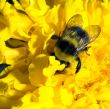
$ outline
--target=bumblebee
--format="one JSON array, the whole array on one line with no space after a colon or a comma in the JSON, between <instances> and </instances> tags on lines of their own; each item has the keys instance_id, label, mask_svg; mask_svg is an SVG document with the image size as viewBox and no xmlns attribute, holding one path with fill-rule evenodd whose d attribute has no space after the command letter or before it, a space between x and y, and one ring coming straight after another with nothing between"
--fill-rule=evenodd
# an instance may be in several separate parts
<instances>
[{"instance_id":1,"label":"bumblebee","mask_svg":"<svg viewBox=\"0 0 110 109\"><path fill-rule=\"evenodd\" d=\"M87 51L89 47L88 44L94 41L99 35L101 31L101 29L99 25L90 25L84 29L83 28L83 19L81 15L79 14L75 14L77 15L72 16L67 23L65 28L64 31L63 31L61 36L54 35L50 38L53 39L57 40L56 44L54 48L54 54L56 58L56 59L60 60L61 63L65 63L67 68L68 67L70 66L70 65L73 61L74 60L78 61L78 64L77 64L75 73L78 73L81 67L81 61L79 56L78 56L81 51Z\"/></svg>"}]
</instances>

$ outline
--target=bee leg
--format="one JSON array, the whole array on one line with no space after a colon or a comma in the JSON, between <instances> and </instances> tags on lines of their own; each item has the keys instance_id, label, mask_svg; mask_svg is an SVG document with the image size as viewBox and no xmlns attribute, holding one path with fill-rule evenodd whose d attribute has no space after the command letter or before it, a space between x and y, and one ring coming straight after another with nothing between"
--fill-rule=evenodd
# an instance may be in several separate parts
<instances>
[{"instance_id":1,"label":"bee leg","mask_svg":"<svg viewBox=\"0 0 110 109\"><path fill-rule=\"evenodd\" d=\"M65 68L71 67L70 66L70 62L65 62L66 66Z\"/></svg>"},{"instance_id":2,"label":"bee leg","mask_svg":"<svg viewBox=\"0 0 110 109\"><path fill-rule=\"evenodd\" d=\"M66 65L65 68L71 67L70 66L70 62L66 62L61 60L60 61L61 64L65 64Z\"/></svg>"},{"instance_id":3,"label":"bee leg","mask_svg":"<svg viewBox=\"0 0 110 109\"><path fill-rule=\"evenodd\" d=\"M51 38L51 39L56 40L60 39L60 37L56 35L52 35Z\"/></svg>"},{"instance_id":4,"label":"bee leg","mask_svg":"<svg viewBox=\"0 0 110 109\"><path fill-rule=\"evenodd\" d=\"M78 73L81 67L81 61L79 57L78 58L77 56L76 61L78 61L77 67L76 68L76 72L74 73Z\"/></svg>"},{"instance_id":5,"label":"bee leg","mask_svg":"<svg viewBox=\"0 0 110 109\"><path fill-rule=\"evenodd\" d=\"M84 48L84 50L89 57L91 55L87 52L90 47L91 49L91 46L88 46Z\"/></svg>"},{"instance_id":6,"label":"bee leg","mask_svg":"<svg viewBox=\"0 0 110 109\"><path fill-rule=\"evenodd\" d=\"M91 48L91 46L87 46L82 50L87 51L88 51L89 48Z\"/></svg>"},{"instance_id":7,"label":"bee leg","mask_svg":"<svg viewBox=\"0 0 110 109\"><path fill-rule=\"evenodd\" d=\"M52 51L51 56L55 56L55 53L53 52Z\"/></svg>"},{"instance_id":8,"label":"bee leg","mask_svg":"<svg viewBox=\"0 0 110 109\"><path fill-rule=\"evenodd\" d=\"M89 56L91 55L87 52L90 47L91 49L91 46L87 46L80 50L81 51L85 51L88 56Z\"/></svg>"}]
</instances>

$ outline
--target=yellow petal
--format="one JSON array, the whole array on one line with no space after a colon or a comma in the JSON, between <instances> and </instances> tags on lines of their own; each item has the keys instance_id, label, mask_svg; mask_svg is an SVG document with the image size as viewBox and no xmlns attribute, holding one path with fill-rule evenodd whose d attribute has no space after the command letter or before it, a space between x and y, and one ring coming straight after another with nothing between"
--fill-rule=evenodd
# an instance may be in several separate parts
<instances>
[{"instance_id":1,"label":"yellow petal","mask_svg":"<svg viewBox=\"0 0 110 109\"><path fill-rule=\"evenodd\" d=\"M5 4L6 0L1 0L0 3L0 11L3 9Z\"/></svg>"},{"instance_id":2,"label":"yellow petal","mask_svg":"<svg viewBox=\"0 0 110 109\"><path fill-rule=\"evenodd\" d=\"M13 7L9 4L7 2L2 12L6 19L8 23L7 25L9 26L10 32L13 37L18 37L15 35L19 35L18 38L21 36L21 38L25 38L25 39L30 37L26 34L28 32L29 28L32 23L31 19L25 14L23 13L17 12L14 7Z\"/></svg>"},{"instance_id":3,"label":"yellow petal","mask_svg":"<svg viewBox=\"0 0 110 109\"><path fill-rule=\"evenodd\" d=\"M50 77L54 75L55 74L57 70L62 71L65 67L65 65L64 64L60 65L60 63L57 59L56 61L54 56L50 56L49 59L49 64L50 64L47 68L43 69L43 73L46 77Z\"/></svg>"},{"instance_id":4,"label":"yellow petal","mask_svg":"<svg viewBox=\"0 0 110 109\"><path fill-rule=\"evenodd\" d=\"M40 94L39 99L41 101L45 101L49 99L52 99L54 96L54 91L52 87L49 87L43 86L39 88L39 96ZM48 97L48 98L47 99L47 97Z\"/></svg>"},{"instance_id":5,"label":"yellow petal","mask_svg":"<svg viewBox=\"0 0 110 109\"><path fill-rule=\"evenodd\" d=\"M78 13L82 13L83 9L83 1L81 0L72 1L74 0L68 0L67 2L66 0L65 7L66 21L67 22L74 14Z\"/></svg>"},{"instance_id":6,"label":"yellow petal","mask_svg":"<svg viewBox=\"0 0 110 109\"><path fill-rule=\"evenodd\" d=\"M37 56L36 56L32 62L29 67L29 79L31 83L35 86L38 86L44 84L44 83L46 79L44 75L43 74L43 70L46 66L47 68L48 62L48 56L44 55L45 54L41 54Z\"/></svg>"},{"instance_id":7,"label":"yellow petal","mask_svg":"<svg viewBox=\"0 0 110 109\"><path fill-rule=\"evenodd\" d=\"M71 105L72 103L73 97L72 92L70 92L66 89L65 88L61 88L60 90L60 94L61 100L64 105Z\"/></svg>"}]
</instances>

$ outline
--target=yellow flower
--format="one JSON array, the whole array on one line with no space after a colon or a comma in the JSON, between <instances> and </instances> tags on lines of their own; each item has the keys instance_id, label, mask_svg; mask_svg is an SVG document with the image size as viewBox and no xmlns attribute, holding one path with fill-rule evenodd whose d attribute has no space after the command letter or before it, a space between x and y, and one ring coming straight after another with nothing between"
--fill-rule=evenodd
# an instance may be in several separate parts
<instances>
[{"instance_id":1,"label":"yellow flower","mask_svg":"<svg viewBox=\"0 0 110 109\"><path fill-rule=\"evenodd\" d=\"M37 87L44 84L46 80L46 78L43 74L43 69L48 66L48 56L44 55L45 54L41 54L35 57L34 58L34 59L30 65L29 68L29 77L31 84L37 86Z\"/></svg>"},{"instance_id":2,"label":"yellow flower","mask_svg":"<svg viewBox=\"0 0 110 109\"><path fill-rule=\"evenodd\" d=\"M48 109L109 109L110 107L110 49L109 45L110 41L110 35L109 31L110 27L110 0L47 0L11 0L13 1L5 0L0 0L0 63L6 63L11 65L1 72L0 71L1 75L8 74L4 78L0 78L0 109ZM60 61L55 59L55 56L50 56L53 51L56 41L51 39L52 34L61 35L65 28L66 24L71 17L76 14L80 14L82 16L84 24L83 25L84 28L89 25L99 25L101 28L101 34L94 42L90 44L91 48L88 50L89 56L84 52L79 54L82 64L80 71L76 74L74 74L77 62L73 61L71 67L65 69L65 65L60 63ZM11 39L15 39L26 44L18 47L13 47L17 42L11 41L12 47L5 43Z\"/></svg>"}]
</instances>

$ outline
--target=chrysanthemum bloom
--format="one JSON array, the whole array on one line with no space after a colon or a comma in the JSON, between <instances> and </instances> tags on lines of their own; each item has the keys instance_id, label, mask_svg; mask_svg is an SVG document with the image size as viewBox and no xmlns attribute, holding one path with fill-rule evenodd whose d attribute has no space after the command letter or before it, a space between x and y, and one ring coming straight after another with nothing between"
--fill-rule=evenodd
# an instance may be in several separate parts
<instances>
[{"instance_id":1,"label":"chrysanthemum bloom","mask_svg":"<svg viewBox=\"0 0 110 109\"><path fill-rule=\"evenodd\" d=\"M110 0L12 0L0 0L0 63L7 63L11 65L6 69L0 73L1 75L7 73L5 77L0 79L0 109L48 109L110 109L110 49L109 45L110 41L110 6ZM84 27L91 25L99 25L101 28L101 33L99 37L95 41L90 44L91 48L88 50L89 56L84 52L79 54L82 62L82 66L78 74L74 74L77 63L76 61L73 61L71 67L64 70L65 66L64 64L60 64L60 61L56 60L55 57L50 55L54 49L55 41L51 39L51 35L55 34L59 35L64 29L66 24L71 17L76 14L80 14L82 16L84 23ZM5 43L11 39L18 39L10 42L10 46ZM55 71L59 71L57 75ZM18 44L19 40L22 43Z\"/></svg>"}]
</instances>

